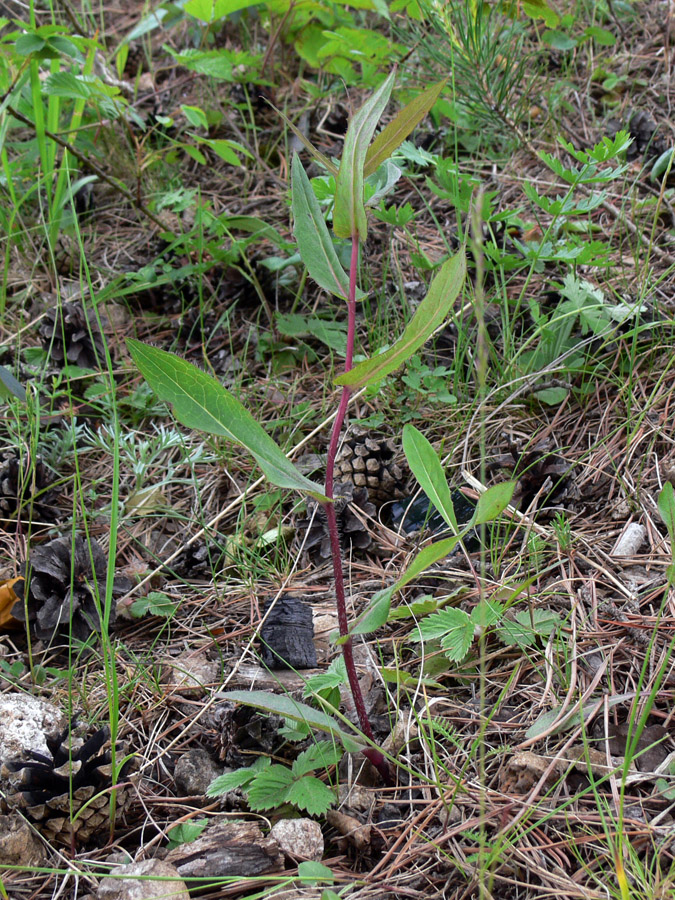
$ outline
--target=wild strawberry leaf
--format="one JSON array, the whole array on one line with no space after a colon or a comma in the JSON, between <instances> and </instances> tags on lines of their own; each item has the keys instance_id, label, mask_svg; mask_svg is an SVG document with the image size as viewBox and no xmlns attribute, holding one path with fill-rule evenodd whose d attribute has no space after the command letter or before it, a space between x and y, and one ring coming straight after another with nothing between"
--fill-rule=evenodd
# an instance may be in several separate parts
<instances>
[{"instance_id":1,"label":"wild strawberry leaf","mask_svg":"<svg viewBox=\"0 0 675 900\"><path fill-rule=\"evenodd\" d=\"M306 776L295 781L290 785L285 794L285 800L311 815L323 815L336 801L336 795L332 789L317 778L310 776Z\"/></svg>"},{"instance_id":2,"label":"wild strawberry leaf","mask_svg":"<svg viewBox=\"0 0 675 900\"><path fill-rule=\"evenodd\" d=\"M292 772L296 778L318 769L324 770L332 766L337 764L342 756L342 751L333 742L327 741L322 741L311 745L308 749L299 754L292 766Z\"/></svg>"},{"instance_id":3,"label":"wild strawberry leaf","mask_svg":"<svg viewBox=\"0 0 675 900\"><path fill-rule=\"evenodd\" d=\"M293 776L289 768L279 765L273 765L258 774L249 785L246 792L249 807L253 810L263 810L276 808L284 802L288 802L288 790L293 781Z\"/></svg>"},{"instance_id":4,"label":"wild strawberry leaf","mask_svg":"<svg viewBox=\"0 0 675 900\"><path fill-rule=\"evenodd\" d=\"M440 639L441 647L446 651L446 655L453 661L461 661L469 651L474 638L475 627L468 614L462 610L451 608L442 612L447 613L446 620L448 627L445 634Z\"/></svg>"},{"instance_id":5,"label":"wild strawberry leaf","mask_svg":"<svg viewBox=\"0 0 675 900\"><path fill-rule=\"evenodd\" d=\"M271 763L269 757L260 756L249 768L240 768L217 777L211 783L207 788L206 795L210 797L214 797L223 795L232 790L248 786L260 772L269 767Z\"/></svg>"}]
</instances>

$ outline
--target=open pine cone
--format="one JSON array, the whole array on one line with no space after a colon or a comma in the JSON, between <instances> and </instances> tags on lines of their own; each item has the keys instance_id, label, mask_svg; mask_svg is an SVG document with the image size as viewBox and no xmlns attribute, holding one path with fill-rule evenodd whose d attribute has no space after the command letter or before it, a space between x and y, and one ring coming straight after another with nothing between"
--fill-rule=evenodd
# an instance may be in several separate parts
<instances>
[{"instance_id":1,"label":"open pine cone","mask_svg":"<svg viewBox=\"0 0 675 900\"><path fill-rule=\"evenodd\" d=\"M26 759L6 761L0 770L0 777L8 786L5 802L7 808L21 810L50 841L62 844L85 843L97 835L106 833L109 829L112 779L112 758L109 729L104 728L85 739L67 729L55 738L46 740L51 756L33 751L29 752ZM128 786L115 789L115 818L119 818L128 807L131 797ZM124 762L115 781L122 784L132 772L136 760L130 759ZM124 748L118 745L115 758L119 761L124 758Z\"/></svg>"},{"instance_id":2,"label":"open pine cone","mask_svg":"<svg viewBox=\"0 0 675 900\"><path fill-rule=\"evenodd\" d=\"M49 489L50 481L48 471L43 462L38 459L33 466L28 460L22 462L15 450L5 452L4 458L0 463L0 529L8 530L9 521L20 520L25 523L29 521L37 523L53 523L57 517L57 510L51 505L56 492Z\"/></svg>"},{"instance_id":3,"label":"open pine cone","mask_svg":"<svg viewBox=\"0 0 675 900\"><path fill-rule=\"evenodd\" d=\"M367 526L357 514L357 509L367 516L372 517L376 516L376 507L368 498L368 490L364 487L356 487L352 484L344 482L334 484L335 507L337 523L343 551L347 553L355 549L366 549L371 545L372 539ZM317 502L310 499L307 503L307 517L298 524L298 534L300 541L304 540L304 546L316 563L331 557L331 550L326 517L323 507ZM305 540L304 533L308 532Z\"/></svg>"},{"instance_id":4,"label":"open pine cone","mask_svg":"<svg viewBox=\"0 0 675 900\"><path fill-rule=\"evenodd\" d=\"M404 494L404 489L407 473L396 461L397 450L393 438L355 423L350 427L346 437L341 446L336 459L334 477L336 482L351 483L355 488L366 488L369 501L377 507L388 501L401 498Z\"/></svg>"},{"instance_id":5,"label":"open pine cone","mask_svg":"<svg viewBox=\"0 0 675 900\"><path fill-rule=\"evenodd\" d=\"M82 368L99 369L105 363L104 346L104 339L99 327L94 310L86 312L82 304L75 302L64 302L59 306L48 309L40 325L39 331L43 344L43 348L49 352L51 363L56 366L76 365Z\"/></svg>"},{"instance_id":6,"label":"open pine cone","mask_svg":"<svg viewBox=\"0 0 675 900\"><path fill-rule=\"evenodd\" d=\"M58 632L68 638L69 634L83 643L95 632L101 633L101 625L96 599L97 593L102 605L105 595L107 567L106 556L98 543L92 539L88 542L80 535L75 535L73 541L70 536L54 539L32 550L26 567L28 596L25 600L26 583L19 582L13 587L19 598L12 609L12 615L21 622L27 619L36 637L50 642ZM113 581L113 599L118 598L133 587L130 579L120 576ZM108 619L112 625L117 617L114 603Z\"/></svg>"}]
</instances>

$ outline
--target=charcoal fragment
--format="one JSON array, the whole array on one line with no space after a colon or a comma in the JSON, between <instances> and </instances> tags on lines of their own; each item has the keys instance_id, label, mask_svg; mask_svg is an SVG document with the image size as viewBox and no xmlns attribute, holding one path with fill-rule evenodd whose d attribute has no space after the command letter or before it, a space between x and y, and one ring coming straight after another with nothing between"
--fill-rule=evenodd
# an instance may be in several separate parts
<instances>
[{"instance_id":1,"label":"charcoal fragment","mask_svg":"<svg viewBox=\"0 0 675 900\"><path fill-rule=\"evenodd\" d=\"M317 666L316 650L313 641L314 630L312 611L308 605L293 595L285 595L277 600L260 630L261 648L261 657L263 664L272 669L290 668L297 669L313 668Z\"/></svg>"}]
</instances>

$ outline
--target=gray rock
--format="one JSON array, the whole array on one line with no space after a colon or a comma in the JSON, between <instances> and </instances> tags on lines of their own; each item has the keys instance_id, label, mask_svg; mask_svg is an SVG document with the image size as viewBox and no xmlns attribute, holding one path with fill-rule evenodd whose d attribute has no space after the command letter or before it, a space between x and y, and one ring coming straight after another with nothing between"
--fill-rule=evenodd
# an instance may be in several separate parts
<instances>
[{"instance_id":1,"label":"gray rock","mask_svg":"<svg viewBox=\"0 0 675 900\"><path fill-rule=\"evenodd\" d=\"M222 767L218 767L207 752L202 749L194 749L186 752L176 761L174 776L176 787L180 796L187 796L204 795L211 782L223 772Z\"/></svg>"},{"instance_id":2,"label":"gray rock","mask_svg":"<svg viewBox=\"0 0 675 900\"><path fill-rule=\"evenodd\" d=\"M220 673L220 662L216 660L209 660L204 653L185 652L174 658L167 657L163 661L162 681L175 689L177 693L186 698L196 698L202 696L206 691L207 685L218 684Z\"/></svg>"},{"instance_id":3,"label":"gray rock","mask_svg":"<svg viewBox=\"0 0 675 900\"><path fill-rule=\"evenodd\" d=\"M55 737L67 728L67 719L60 710L43 700L21 693L10 693L0 696L0 764L10 760L24 758L31 750L49 756L50 752L45 737Z\"/></svg>"},{"instance_id":4,"label":"gray rock","mask_svg":"<svg viewBox=\"0 0 675 900\"><path fill-rule=\"evenodd\" d=\"M11 815L0 815L0 867L9 866L19 866L30 867L43 866L47 862L48 854L45 845L33 831L25 820L19 816Z\"/></svg>"},{"instance_id":5,"label":"gray rock","mask_svg":"<svg viewBox=\"0 0 675 900\"><path fill-rule=\"evenodd\" d=\"M288 857L318 861L322 859L324 852L324 841L321 827L316 821L306 818L297 819L282 819L275 823L270 832L270 837L277 841L282 852Z\"/></svg>"},{"instance_id":6,"label":"gray rock","mask_svg":"<svg viewBox=\"0 0 675 900\"><path fill-rule=\"evenodd\" d=\"M185 883L180 877L175 867L165 862L153 859L122 866L115 870L115 877L106 877L100 882L96 896L98 900L152 900L156 898L175 900L191 900Z\"/></svg>"}]
</instances>

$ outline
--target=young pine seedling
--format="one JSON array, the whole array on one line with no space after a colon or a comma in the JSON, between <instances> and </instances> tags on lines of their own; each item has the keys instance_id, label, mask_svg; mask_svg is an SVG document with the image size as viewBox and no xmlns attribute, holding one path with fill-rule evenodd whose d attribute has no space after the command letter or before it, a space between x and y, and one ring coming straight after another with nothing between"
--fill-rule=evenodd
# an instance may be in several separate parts
<instances>
[{"instance_id":1,"label":"young pine seedling","mask_svg":"<svg viewBox=\"0 0 675 900\"><path fill-rule=\"evenodd\" d=\"M341 647L350 686L365 742L340 730L335 719L289 697L253 691L229 691L227 698L277 713L328 732L341 741L347 750L362 749L387 784L393 780L388 762L376 746L358 680L352 649L352 635L368 633L385 623L393 591L447 553L481 517L459 532L441 465L426 439L409 441L423 458L415 473L433 503L437 500L425 483L427 464L432 465L434 482L443 481L442 511L456 535L423 550L397 585L382 593L350 631L347 613L342 556L333 500L334 464L351 393L391 375L420 348L446 318L464 284L466 268L463 249L440 266L427 294L402 334L387 351L353 365L357 302L366 295L358 286L359 254L368 230L363 181L378 170L427 113L444 88L444 81L427 89L407 105L372 141L373 135L391 95L395 74L391 74L351 119L338 168L298 133L311 154L337 179L332 223L335 238L351 241L350 272L344 270L305 169L296 153L291 163L293 230L300 256L311 278L322 288L347 304L347 340L344 370L334 381L340 388L339 404L328 448L325 483L322 487L303 475L245 407L215 379L180 357L134 340L127 341L132 358L157 395L172 405L175 417L186 426L225 437L248 448L270 483L314 497L325 509L330 540ZM503 494L477 507L477 512L498 514L511 499Z\"/></svg>"}]
</instances>

